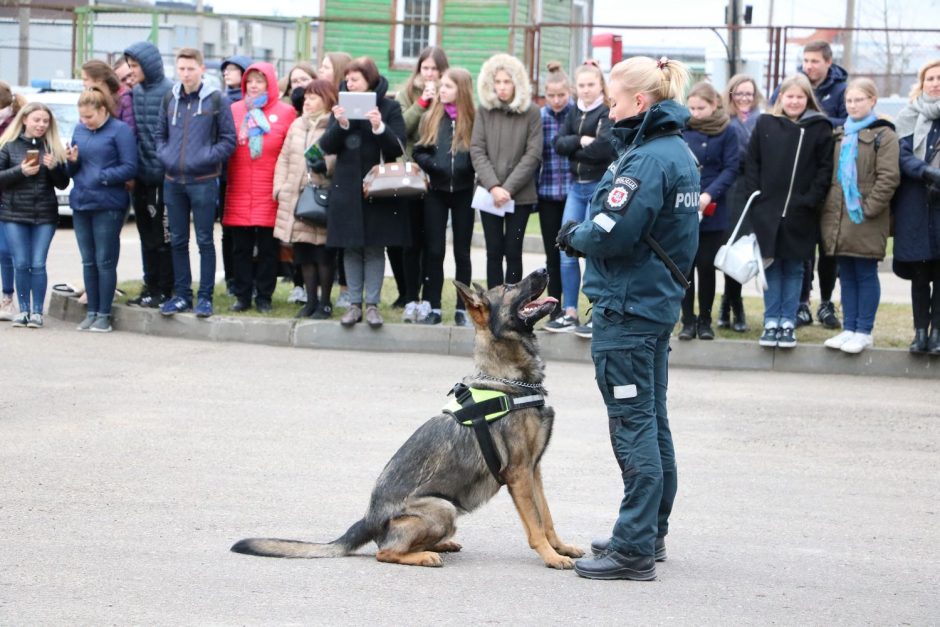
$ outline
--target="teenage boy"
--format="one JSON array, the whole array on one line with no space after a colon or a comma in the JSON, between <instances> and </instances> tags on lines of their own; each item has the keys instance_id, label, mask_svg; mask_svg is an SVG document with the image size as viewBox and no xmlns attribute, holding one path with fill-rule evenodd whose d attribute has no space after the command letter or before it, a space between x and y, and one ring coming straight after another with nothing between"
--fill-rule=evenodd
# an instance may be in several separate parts
<instances>
[{"instance_id":1,"label":"teenage boy","mask_svg":"<svg viewBox=\"0 0 940 627\"><path fill-rule=\"evenodd\" d=\"M192 278L189 255L190 221L191 215L200 257L200 280L195 311L197 317L207 318L213 314L213 296L216 266L216 254L213 236L222 167L236 147L236 133L229 101L219 90L204 84L202 80L205 69L202 52L191 48L183 48L176 54L176 72L179 80L163 100L156 139L158 156L165 169L164 191L170 229L174 271L174 296L160 307L161 314L168 316L189 311L193 308Z\"/></svg>"},{"instance_id":2,"label":"teenage boy","mask_svg":"<svg viewBox=\"0 0 940 627\"><path fill-rule=\"evenodd\" d=\"M151 42L143 41L131 45L124 52L127 65L133 75L133 108L138 138L138 167L132 198L136 224L140 237L145 286L140 295L127 304L156 308L172 296L173 272L168 223L166 218L163 194L164 168L157 156L155 138L163 98L173 85L165 76L162 57L158 49Z\"/></svg>"}]
</instances>

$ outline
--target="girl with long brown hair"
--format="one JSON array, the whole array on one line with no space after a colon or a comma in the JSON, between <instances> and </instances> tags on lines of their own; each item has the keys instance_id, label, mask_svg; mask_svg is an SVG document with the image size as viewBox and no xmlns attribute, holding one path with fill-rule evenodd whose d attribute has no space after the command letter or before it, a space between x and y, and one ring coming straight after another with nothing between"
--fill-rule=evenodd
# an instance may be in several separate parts
<instances>
[{"instance_id":1,"label":"girl with long brown hair","mask_svg":"<svg viewBox=\"0 0 940 627\"><path fill-rule=\"evenodd\" d=\"M421 121L418 140L414 149L415 160L430 177L430 188L424 202L424 226L426 262L424 294L431 306L431 312L421 321L426 324L441 324L441 296L444 279L443 269L447 220L450 213L453 236L453 249L456 266L456 280L468 285L472 278L470 247L474 221L474 212L471 205L474 188L474 171L469 152L475 115L472 78L469 72L461 68L449 68L441 78L437 99ZM458 295L454 320L456 326L468 326L464 304Z\"/></svg>"}]
</instances>

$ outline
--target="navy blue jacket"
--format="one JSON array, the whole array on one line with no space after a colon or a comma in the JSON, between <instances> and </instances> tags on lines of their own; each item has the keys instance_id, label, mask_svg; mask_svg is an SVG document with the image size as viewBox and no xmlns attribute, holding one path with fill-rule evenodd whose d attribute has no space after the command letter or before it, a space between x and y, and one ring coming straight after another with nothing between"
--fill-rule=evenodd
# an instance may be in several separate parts
<instances>
[{"instance_id":1,"label":"navy blue jacket","mask_svg":"<svg viewBox=\"0 0 940 627\"><path fill-rule=\"evenodd\" d=\"M683 273L690 271L698 246L698 216L700 181L696 164L680 134L689 117L688 109L672 100L666 100L653 105L646 115L619 121L611 130L612 142L619 156L599 182L589 205L590 220L583 221L571 235L570 245L587 255L583 289L594 307L606 308L665 324L674 324L678 319L681 302L686 291L663 262L642 238L648 231Z\"/></svg>"},{"instance_id":2,"label":"navy blue jacket","mask_svg":"<svg viewBox=\"0 0 940 627\"><path fill-rule=\"evenodd\" d=\"M124 184L134 178L138 163L136 142L134 134L130 127L122 121L110 116L99 129L91 130L81 123L76 126L72 140L73 144L78 147L78 160L67 165L73 180L73 186L69 198L71 208L75 211L110 210L127 210L131 200Z\"/></svg>"},{"instance_id":3,"label":"navy blue jacket","mask_svg":"<svg viewBox=\"0 0 940 627\"><path fill-rule=\"evenodd\" d=\"M833 128L843 126L848 115L845 105L844 95L847 85L848 73L840 66L834 63L830 67L827 76L820 85L814 88L814 93L819 105L831 121ZM774 104L779 94L779 85L770 99L770 103ZM801 65L797 71L804 73Z\"/></svg>"},{"instance_id":4,"label":"navy blue jacket","mask_svg":"<svg viewBox=\"0 0 940 627\"><path fill-rule=\"evenodd\" d=\"M926 160L921 160L913 154L913 136L909 135L900 139L900 157L901 181L892 202L892 209L895 218L894 231L894 261L913 262L940 259L940 209L929 209L927 201L926 184L922 177L928 161L933 157L934 149L940 136L940 118L933 121L927 140Z\"/></svg>"},{"instance_id":5,"label":"navy blue jacket","mask_svg":"<svg viewBox=\"0 0 940 627\"><path fill-rule=\"evenodd\" d=\"M726 193L738 175L741 154L738 130L730 123L721 133L711 136L689 128L683 131L683 136L698 161L700 166L701 192L708 193L717 205L713 215L703 217L699 227L701 232L724 231L728 229L730 210Z\"/></svg>"},{"instance_id":6,"label":"navy blue jacket","mask_svg":"<svg viewBox=\"0 0 940 627\"><path fill-rule=\"evenodd\" d=\"M133 105L135 120L138 130L138 165L137 180L149 186L162 185L164 178L164 168L157 155L155 134L156 134L164 96L172 87L171 81L165 77L162 57L158 48L149 42L144 41L133 44L124 51L125 57L130 57L139 63L146 79L133 88Z\"/></svg>"},{"instance_id":7,"label":"navy blue jacket","mask_svg":"<svg viewBox=\"0 0 940 627\"><path fill-rule=\"evenodd\" d=\"M243 55L233 55L223 59L220 65L220 72L224 73L226 66L230 64L239 67L243 73L253 62L251 58ZM231 103L237 102L243 99L243 95L240 84L237 86L227 88L225 94Z\"/></svg>"},{"instance_id":8,"label":"navy blue jacket","mask_svg":"<svg viewBox=\"0 0 940 627\"><path fill-rule=\"evenodd\" d=\"M224 165L235 149L236 133L230 103L218 90L202 84L197 92L188 95L178 82L173 86L170 97L165 99L166 109L160 117L156 136L157 152L166 173L166 180L182 184L209 180L220 176Z\"/></svg>"}]
</instances>

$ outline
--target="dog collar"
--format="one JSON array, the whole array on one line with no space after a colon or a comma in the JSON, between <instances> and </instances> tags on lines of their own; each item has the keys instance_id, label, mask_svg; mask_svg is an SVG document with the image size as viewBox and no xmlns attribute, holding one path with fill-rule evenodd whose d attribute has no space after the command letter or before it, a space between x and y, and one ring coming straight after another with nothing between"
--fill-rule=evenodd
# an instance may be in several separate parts
<instances>
[{"instance_id":1,"label":"dog collar","mask_svg":"<svg viewBox=\"0 0 940 627\"><path fill-rule=\"evenodd\" d=\"M473 428L483 456L489 470L499 484L505 483L501 476L502 462L489 429L489 423L500 419L512 411L528 408L545 406L545 397L541 394L513 396L501 391L477 388L458 383L449 391L448 396L453 395L454 399L443 408L443 412L454 418L459 424Z\"/></svg>"}]
</instances>

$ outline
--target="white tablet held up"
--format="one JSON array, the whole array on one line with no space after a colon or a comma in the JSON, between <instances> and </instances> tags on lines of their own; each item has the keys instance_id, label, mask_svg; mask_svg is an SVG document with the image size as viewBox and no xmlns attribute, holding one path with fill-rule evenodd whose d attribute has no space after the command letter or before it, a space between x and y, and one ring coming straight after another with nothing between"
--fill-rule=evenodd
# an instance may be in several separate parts
<instances>
[{"instance_id":1,"label":"white tablet held up","mask_svg":"<svg viewBox=\"0 0 940 627\"><path fill-rule=\"evenodd\" d=\"M373 92L345 92L339 92L339 105L344 109L346 118L350 120L359 120L366 119L366 113L376 107L376 94Z\"/></svg>"}]
</instances>

